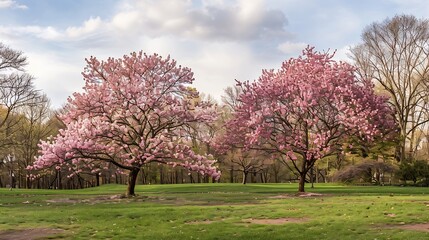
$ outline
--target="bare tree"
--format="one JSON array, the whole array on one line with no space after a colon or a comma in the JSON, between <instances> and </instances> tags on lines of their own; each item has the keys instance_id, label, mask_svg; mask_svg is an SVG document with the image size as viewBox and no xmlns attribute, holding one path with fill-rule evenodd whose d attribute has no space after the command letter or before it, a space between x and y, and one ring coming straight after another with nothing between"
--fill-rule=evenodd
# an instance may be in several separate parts
<instances>
[{"instance_id":1,"label":"bare tree","mask_svg":"<svg viewBox=\"0 0 429 240\"><path fill-rule=\"evenodd\" d=\"M0 44L0 70L13 69L19 70L23 70L23 68L27 63L26 57L24 56L23 56L22 52L11 49L1 43Z\"/></svg>"},{"instance_id":2,"label":"bare tree","mask_svg":"<svg viewBox=\"0 0 429 240\"><path fill-rule=\"evenodd\" d=\"M38 152L38 145L40 141L45 139L49 136L52 135L58 131L58 129L55 125L55 121L52 121L53 117L53 113L50 107L50 101L46 95L43 94L34 98L26 104L26 106L20 108L20 113L24 116L24 120L19 125L20 130L18 134L19 135L18 148L20 149L21 155L18 161L22 173L26 173L26 168L34 162L34 159ZM27 188L31 188L30 179L27 173L25 180Z\"/></svg>"},{"instance_id":3,"label":"bare tree","mask_svg":"<svg viewBox=\"0 0 429 240\"><path fill-rule=\"evenodd\" d=\"M15 186L14 179L14 170L17 164L16 160L18 155L17 148L19 144L17 140L17 135L22 129L18 126L25 118L18 110L30 104L36 103L37 101L42 99L39 95L38 91L33 87L33 77L25 72L24 68L27 64L27 60L23 53L12 49L0 43L0 162L5 163L9 166L9 170L11 178L11 187Z\"/></svg>"},{"instance_id":4,"label":"bare tree","mask_svg":"<svg viewBox=\"0 0 429 240\"><path fill-rule=\"evenodd\" d=\"M390 102L396 110L396 118L399 128L400 139L397 151L397 160L402 161L413 156L412 152L415 147L414 136L417 128L421 127L429 121L424 115L427 110L429 95L428 88L429 78L429 21L425 19L417 20L414 16L406 15L400 15L389 19L389 18L380 23L373 23L365 29L362 35L363 43L351 49L352 57L362 78L368 78L373 79L380 84L390 97ZM405 154L408 148L409 155Z\"/></svg>"},{"instance_id":5,"label":"bare tree","mask_svg":"<svg viewBox=\"0 0 429 240\"><path fill-rule=\"evenodd\" d=\"M4 126L8 118L13 111L25 105L37 97L38 93L33 86L33 77L25 72L24 69L27 63L27 59L22 52L16 51L9 48L0 43L0 107L4 109L6 113L0 118L0 128Z\"/></svg>"},{"instance_id":6,"label":"bare tree","mask_svg":"<svg viewBox=\"0 0 429 240\"><path fill-rule=\"evenodd\" d=\"M232 86L234 87L228 87L223 91L225 92L223 96L222 94L222 102L226 107L227 105L228 109L232 111L232 109L233 109L240 104L238 97L242 92L242 88L236 85Z\"/></svg>"},{"instance_id":7,"label":"bare tree","mask_svg":"<svg viewBox=\"0 0 429 240\"><path fill-rule=\"evenodd\" d=\"M261 151L253 150L246 150L241 148L237 148L230 151L227 157L228 160L223 163L234 169L237 171L242 172L242 184L247 184L248 180L249 173L255 175L264 169L268 166L273 162L269 157L269 155Z\"/></svg>"}]
</instances>

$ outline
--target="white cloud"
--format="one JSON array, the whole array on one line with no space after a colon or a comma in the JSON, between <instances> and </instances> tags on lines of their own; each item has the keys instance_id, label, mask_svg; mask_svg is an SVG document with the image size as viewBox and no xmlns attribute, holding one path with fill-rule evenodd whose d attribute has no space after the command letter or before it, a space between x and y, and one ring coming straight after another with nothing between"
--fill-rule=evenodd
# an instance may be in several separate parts
<instances>
[{"instance_id":1,"label":"white cloud","mask_svg":"<svg viewBox=\"0 0 429 240\"><path fill-rule=\"evenodd\" d=\"M127 11L125 12L121 12L117 14L113 17L112 22L111 22L113 26L114 27L120 30L125 31L129 30L134 24L138 22L140 17L138 11Z\"/></svg>"},{"instance_id":2,"label":"white cloud","mask_svg":"<svg viewBox=\"0 0 429 240\"><path fill-rule=\"evenodd\" d=\"M0 0L0 8L7 8L12 7L12 6L14 3L14 1L10 0Z\"/></svg>"},{"instance_id":3,"label":"white cloud","mask_svg":"<svg viewBox=\"0 0 429 240\"><path fill-rule=\"evenodd\" d=\"M142 35L154 38L165 36L174 36L187 39L207 41L219 40L228 41L245 41L277 38L282 40L290 35L285 29L288 20L281 11L264 8L264 0L251 1L237 0L233 3L221 1L203 1L201 5L197 7L189 0L161 1L152 0L132 1L124 0L116 14L109 19L103 20L99 17L91 17L79 26L71 26L63 30L50 26L16 26L6 27L6 31L8 35L31 34L41 39L67 42L89 38L95 35L112 36L117 35L127 38L131 36L137 37ZM16 4L10 0L0 0L5 4ZM3 34L5 34L5 27L2 27Z\"/></svg>"},{"instance_id":4,"label":"white cloud","mask_svg":"<svg viewBox=\"0 0 429 240\"><path fill-rule=\"evenodd\" d=\"M61 38L61 33L57 31L54 27L50 26L46 27L32 26L27 26L29 27L18 28L17 30L22 32L25 33L32 33L36 35L38 37L42 39L51 40L55 40Z\"/></svg>"},{"instance_id":5,"label":"white cloud","mask_svg":"<svg viewBox=\"0 0 429 240\"><path fill-rule=\"evenodd\" d=\"M90 19L84 22L82 26L78 27L68 27L65 32L68 37L74 38L78 38L85 35L90 34L94 32L100 28L103 23L99 16L95 18L91 17L90 18Z\"/></svg>"},{"instance_id":6,"label":"white cloud","mask_svg":"<svg viewBox=\"0 0 429 240\"><path fill-rule=\"evenodd\" d=\"M306 48L308 44L300 42L294 42L286 41L288 42L284 42L279 45L278 48L281 52L287 55L292 56L300 55L305 48Z\"/></svg>"},{"instance_id":7,"label":"white cloud","mask_svg":"<svg viewBox=\"0 0 429 240\"><path fill-rule=\"evenodd\" d=\"M128 1L123 4L122 10L117 13L113 18L111 22L112 26L124 31L135 34L144 34L156 37L167 34L190 38L196 38L204 40L211 40L215 39L226 40L252 40L275 36L279 37L283 37L288 35L285 28L287 21L282 11L266 9L262 0L250 1L238 0L233 3L221 1L203 1L201 6L195 8L192 4L192 1L187 0L165 1L145 0L136 2Z\"/></svg>"},{"instance_id":8,"label":"white cloud","mask_svg":"<svg viewBox=\"0 0 429 240\"><path fill-rule=\"evenodd\" d=\"M348 45L341 48L337 49L334 57L335 60L347 62L352 63L352 59L348 56L352 53L350 53L350 48L354 46L350 45Z\"/></svg>"},{"instance_id":9,"label":"white cloud","mask_svg":"<svg viewBox=\"0 0 429 240\"><path fill-rule=\"evenodd\" d=\"M15 4L14 7L19 9L23 9L24 10L29 8L25 5L21 4Z\"/></svg>"},{"instance_id":10,"label":"white cloud","mask_svg":"<svg viewBox=\"0 0 429 240\"><path fill-rule=\"evenodd\" d=\"M69 27L65 30L60 30L52 26L46 26L44 27L35 25L21 26L9 26L5 27L0 25L0 36L7 38L19 38L23 36L32 36L44 40L56 42L71 42L80 40L85 41L89 38L94 36L93 34L101 33L103 23L99 17L93 18L91 17L80 26L76 27Z\"/></svg>"},{"instance_id":11,"label":"white cloud","mask_svg":"<svg viewBox=\"0 0 429 240\"><path fill-rule=\"evenodd\" d=\"M19 38L22 36L31 35L36 37L39 38L47 40L57 40L61 38L62 36L63 35L54 28L50 26L46 27L34 26L30 25L28 26L14 26L8 27L0 26L0 36L2 36L10 38Z\"/></svg>"},{"instance_id":12,"label":"white cloud","mask_svg":"<svg viewBox=\"0 0 429 240\"><path fill-rule=\"evenodd\" d=\"M215 99L220 100L220 96L224 93L224 89L235 84L235 79L242 81L256 79L262 71L263 65L258 57L256 57L250 47L242 44L233 42L229 43L214 42L199 45L195 58L187 58L183 61L186 66L191 66L194 72L196 80L194 84L197 89L202 92L211 94Z\"/></svg>"},{"instance_id":13,"label":"white cloud","mask_svg":"<svg viewBox=\"0 0 429 240\"><path fill-rule=\"evenodd\" d=\"M28 7L26 5L20 4L15 1L11 0L0 0L0 9L3 8L11 8L24 9L28 9Z\"/></svg>"},{"instance_id":14,"label":"white cloud","mask_svg":"<svg viewBox=\"0 0 429 240\"><path fill-rule=\"evenodd\" d=\"M81 91L84 82L80 73L82 72L84 61L78 57L72 54L68 54L67 56L63 56L53 51L46 50L45 52L28 50L24 52L28 59L29 64L26 69L30 73L36 78L34 82L37 89L43 89L43 92L47 94L51 100L54 108L58 108L65 103L68 96L77 91ZM29 45L27 48L31 48Z\"/></svg>"}]
</instances>

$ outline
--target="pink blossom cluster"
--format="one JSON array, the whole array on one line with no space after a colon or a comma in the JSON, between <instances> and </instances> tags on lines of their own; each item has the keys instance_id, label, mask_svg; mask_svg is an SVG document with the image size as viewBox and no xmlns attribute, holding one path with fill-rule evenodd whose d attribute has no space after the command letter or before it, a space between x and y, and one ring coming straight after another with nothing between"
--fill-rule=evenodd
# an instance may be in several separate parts
<instances>
[{"instance_id":1,"label":"pink blossom cluster","mask_svg":"<svg viewBox=\"0 0 429 240\"><path fill-rule=\"evenodd\" d=\"M234 110L234 116L227 124L228 128L227 133L218 144L220 149L227 149L232 146L241 144L249 148L259 148L279 153L291 160L296 160L298 154L303 159L314 161L334 153L343 139L348 136L355 136L365 141L371 141L378 137L382 137L385 131L394 128L393 112L387 103L387 99L381 96L376 95L370 81L357 79L354 67L347 63L334 61L331 54L315 52L313 47L307 47L303 52L302 56L285 61L279 70L264 70L258 80L253 82L238 82L244 92L239 96L240 103Z\"/></svg>"},{"instance_id":2,"label":"pink blossom cluster","mask_svg":"<svg viewBox=\"0 0 429 240\"><path fill-rule=\"evenodd\" d=\"M190 170L209 175L219 179L220 173L215 166L216 161L211 157L196 154L181 137L181 133L188 124L195 123L209 122L216 119L216 111L212 105L203 101L198 101L199 93L189 86L194 80L192 71L188 68L178 66L175 61L168 57L164 59L156 54L148 55L138 52L118 59L110 58L105 61L100 61L94 57L87 59L87 65L82 74L85 81L84 91L80 93L75 93L68 100L65 113L60 117L66 126L55 138L40 143L40 155L29 169L41 169L48 166L59 165L65 166L76 172L89 168L93 172L104 169L111 163L120 169L130 169L152 162L184 167Z\"/></svg>"}]
</instances>

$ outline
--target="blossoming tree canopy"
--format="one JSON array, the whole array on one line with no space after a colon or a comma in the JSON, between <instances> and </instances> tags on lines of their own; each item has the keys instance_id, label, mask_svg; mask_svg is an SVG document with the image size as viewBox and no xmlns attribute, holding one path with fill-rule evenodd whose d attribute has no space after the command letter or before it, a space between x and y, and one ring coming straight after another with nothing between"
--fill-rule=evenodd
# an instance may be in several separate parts
<instances>
[{"instance_id":1,"label":"blossoming tree canopy","mask_svg":"<svg viewBox=\"0 0 429 240\"><path fill-rule=\"evenodd\" d=\"M216 179L220 178L220 173L214 165L215 161L209 156L198 155L186 144L187 138L185 128L189 123L208 122L215 120L216 114L212 105L203 101L195 101L198 97L198 92L189 86L194 81L192 71L188 68L177 65L175 61L168 57L164 59L157 54L149 55L138 52L118 59L110 58L104 61L100 61L94 57L87 59L87 65L82 73L85 81L84 91L80 93L74 93L68 100L67 109L61 118L67 126L58 135L49 141L40 143L40 155L31 168L39 169L54 165L67 167L78 174L84 168L88 168L94 171L99 171L111 164L123 170L129 170L129 176L128 195L134 195L135 182L140 169L143 165L152 162L182 167L208 175Z\"/></svg>"},{"instance_id":2,"label":"blossoming tree canopy","mask_svg":"<svg viewBox=\"0 0 429 240\"><path fill-rule=\"evenodd\" d=\"M334 61L331 54L315 52L313 47L307 47L303 52L302 56L285 61L279 70L264 70L257 81L239 83L243 91L239 97L240 104L235 107L233 119L228 123L229 127L225 141L229 142L223 146L231 146L244 141L245 148L256 148L265 150L291 161L300 175L299 191L304 191L305 176L317 160L341 151L340 147L345 136L356 136L365 141L371 141L378 137L382 137L384 129L392 128L394 122L391 116L392 112L385 98L376 95L370 81L359 81L355 75L355 68L347 63Z\"/></svg>"}]
</instances>

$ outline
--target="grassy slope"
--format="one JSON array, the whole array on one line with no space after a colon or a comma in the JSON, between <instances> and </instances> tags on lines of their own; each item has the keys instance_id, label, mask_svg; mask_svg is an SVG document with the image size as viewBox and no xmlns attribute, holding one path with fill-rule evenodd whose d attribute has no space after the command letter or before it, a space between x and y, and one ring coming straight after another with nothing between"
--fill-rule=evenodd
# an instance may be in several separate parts
<instances>
[{"instance_id":1,"label":"grassy slope","mask_svg":"<svg viewBox=\"0 0 429 240\"><path fill-rule=\"evenodd\" d=\"M321 197L297 197L293 195L298 187L294 184L252 184L244 186L237 184L194 184L192 185L160 185L138 186L136 190L139 197L133 199L111 200L110 196L125 192L125 185L106 185L96 188L80 190L34 190L16 189L12 191L0 188L0 230L38 228L61 228L67 231L57 236L62 238L77 239L243 239L429 239L429 233L389 228L384 225L400 225L406 223L429 223L429 188L395 187L355 187L336 185L318 184L314 190L307 187L307 191L326 194ZM252 218L286 218L284 217L306 218L309 222L278 225L249 224L242 220ZM269 197L288 194L288 198L278 199ZM207 220L215 221L209 224L203 224ZM199 224L189 224L189 222L203 222Z\"/></svg>"}]
</instances>

